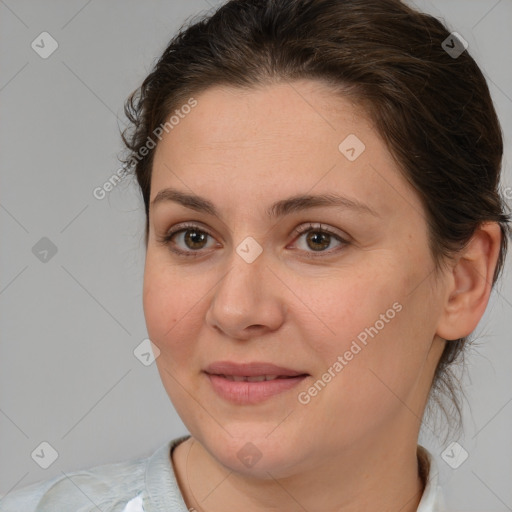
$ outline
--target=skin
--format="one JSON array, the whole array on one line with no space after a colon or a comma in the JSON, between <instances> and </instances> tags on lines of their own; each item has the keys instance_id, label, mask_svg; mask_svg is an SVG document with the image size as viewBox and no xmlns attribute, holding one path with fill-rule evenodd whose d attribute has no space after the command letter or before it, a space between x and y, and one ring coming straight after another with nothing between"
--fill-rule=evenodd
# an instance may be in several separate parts
<instances>
[{"instance_id":1,"label":"skin","mask_svg":"<svg viewBox=\"0 0 512 512\"><path fill-rule=\"evenodd\" d=\"M500 229L494 222L481 226L466 249L436 275L428 245L425 213L418 196L398 172L397 165L368 118L347 99L338 97L320 82L306 80L245 90L214 86L196 97L198 104L174 129L165 135L155 150L150 200L168 186L207 198L219 209L220 218L168 201L151 206L142 301L150 339L161 350L156 362L165 389L192 437L173 451L172 462L187 506L206 511L264 510L356 512L416 511L423 489L416 458L418 432L435 368L447 339L456 339L473 331L487 306L500 242ZM219 359L240 362L266 361L310 374L300 386L255 405L235 405L216 395L202 369ZM367 204L377 215L331 206L316 207L270 220L265 211L274 202L298 194L324 194L333 192ZM299 403L297 394L311 387L366 328L372 327L395 302L403 306L307 405ZM157 241L181 222L190 222L212 235L190 241L181 231L167 246ZM351 162L337 148L350 133L365 143L365 150ZM235 250L250 235L263 248L256 260L248 264ZM236 455L250 441L262 455L253 467L246 467ZM319 223L348 241L317 238ZM317 239L294 233L293 229L313 222ZM188 258L171 252L171 247L201 256Z\"/></svg>"}]
</instances>

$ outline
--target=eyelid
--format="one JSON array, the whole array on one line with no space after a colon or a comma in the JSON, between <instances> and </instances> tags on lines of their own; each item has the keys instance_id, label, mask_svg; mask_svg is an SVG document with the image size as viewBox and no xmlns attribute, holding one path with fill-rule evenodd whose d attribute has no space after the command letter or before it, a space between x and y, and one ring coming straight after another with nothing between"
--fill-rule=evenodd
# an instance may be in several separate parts
<instances>
[{"instance_id":1,"label":"eyelid","mask_svg":"<svg viewBox=\"0 0 512 512\"><path fill-rule=\"evenodd\" d=\"M320 232L325 233L336 239L341 245L341 247L336 248L325 251L300 251L305 255L303 256L310 259L323 258L327 258L337 254L350 244L350 237L341 234L336 230L328 226L325 226L320 223L311 223L311 222L306 225L300 225L292 231L298 236L291 242L294 243L298 237L311 231L314 232Z\"/></svg>"},{"instance_id":2,"label":"eyelid","mask_svg":"<svg viewBox=\"0 0 512 512\"><path fill-rule=\"evenodd\" d=\"M294 233L300 235L305 233L309 231L315 231L324 232L334 236L343 241L348 243L348 237L333 228L326 226L321 223L313 223L309 223L300 225L292 231Z\"/></svg>"},{"instance_id":3,"label":"eyelid","mask_svg":"<svg viewBox=\"0 0 512 512\"><path fill-rule=\"evenodd\" d=\"M204 250L192 251L185 251L178 249L171 249L170 246L171 239L179 233L189 230L195 230L203 232L212 238L215 238L211 231L200 224L197 220L193 222L184 222L177 224L160 236L157 235L157 243L166 247L174 253L182 256L197 257L204 254Z\"/></svg>"},{"instance_id":4,"label":"eyelid","mask_svg":"<svg viewBox=\"0 0 512 512\"><path fill-rule=\"evenodd\" d=\"M157 243L161 244L167 247L174 253L186 257L197 257L202 256L207 249L200 249L196 251L190 250L185 251L180 249L172 249L169 247L171 239L178 234L184 231L191 230L196 230L209 236L215 238L209 229L204 227L197 221L180 223L174 226L161 236L157 236ZM336 230L320 223L313 223L309 222L298 226L291 232L297 235L294 239L292 243L300 236L311 231L315 231L325 233L333 237L344 246L350 244L349 237L341 234ZM318 251L315 255L315 251L300 251L306 254L306 257L311 258L326 257L340 251L340 248L326 251Z\"/></svg>"}]
</instances>

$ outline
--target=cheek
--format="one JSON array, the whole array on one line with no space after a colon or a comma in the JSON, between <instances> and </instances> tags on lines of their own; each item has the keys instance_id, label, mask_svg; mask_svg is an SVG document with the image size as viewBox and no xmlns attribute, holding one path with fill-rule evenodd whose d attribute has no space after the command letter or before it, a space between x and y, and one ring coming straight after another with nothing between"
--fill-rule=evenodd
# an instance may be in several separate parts
<instances>
[{"instance_id":1,"label":"cheek","mask_svg":"<svg viewBox=\"0 0 512 512\"><path fill-rule=\"evenodd\" d=\"M201 296L205 292L195 288L178 274L179 270L174 269L168 265L160 264L157 258L152 257L148 254L144 276L143 295L143 306L147 329L150 338L160 350L162 356L157 359L158 364L165 361L168 366L176 359L176 355L181 352L187 353L192 350L193 344L188 341L195 335L194 324L199 328L198 323L191 323L195 313L194 305L200 307Z\"/></svg>"},{"instance_id":2,"label":"cheek","mask_svg":"<svg viewBox=\"0 0 512 512\"><path fill-rule=\"evenodd\" d=\"M190 395L196 396L198 392L197 383L189 378L195 362L194 356L196 347L192 340L198 337L196 330L200 328L200 324L194 321L194 314L198 314L194 306L200 307L200 297L195 297L194 289L168 265L159 265L155 258L147 257L143 289L143 305L148 335L151 340L159 349L160 353L155 362L163 385L170 399L182 419L190 424L196 416L201 417L202 412L191 407ZM201 419L207 422L207 417Z\"/></svg>"},{"instance_id":3,"label":"cheek","mask_svg":"<svg viewBox=\"0 0 512 512\"><path fill-rule=\"evenodd\" d=\"M427 285L418 288L411 294L411 283L418 280L411 275L417 272L404 266L382 265L377 268L367 267L364 272L341 276L333 276L326 285L314 288L310 296L311 309L319 315L305 315L301 324L304 336L313 352L317 356L316 377L329 370L339 376L333 386L339 394L346 395L348 400L375 401L383 394L392 395L387 387L406 394L407 388L416 378L426 357L435 331L428 304L432 304L433 300Z\"/></svg>"},{"instance_id":4,"label":"cheek","mask_svg":"<svg viewBox=\"0 0 512 512\"><path fill-rule=\"evenodd\" d=\"M357 340L364 344L365 339L370 339L370 334L376 334L375 326L379 337L396 321L403 298L403 284L392 276L391 272L383 272L381 266L373 272L371 267L367 267L362 271L354 271L349 274L344 272L332 274L322 282L313 287L308 282L308 291L304 290L302 295L307 296L307 303L313 314L304 315L302 325L307 332L307 339L311 341L316 352L332 359L350 348L352 341Z\"/></svg>"}]
</instances>

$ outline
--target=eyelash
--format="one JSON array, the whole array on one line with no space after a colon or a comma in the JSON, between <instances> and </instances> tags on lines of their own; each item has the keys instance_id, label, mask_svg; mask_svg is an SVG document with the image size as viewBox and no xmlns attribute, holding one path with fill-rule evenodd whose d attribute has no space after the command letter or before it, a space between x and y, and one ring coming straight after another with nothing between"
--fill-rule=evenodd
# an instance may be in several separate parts
<instances>
[{"instance_id":1,"label":"eyelash","mask_svg":"<svg viewBox=\"0 0 512 512\"><path fill-rule=\"evenodd\" d=\"M157 242L168 247L170 251L180 256L192 258L201 256L201 250L193 251L188 251L178 250L171 247L171 242L173 237L178 234L190 230L205 234L213 238L212 234L206 230L195 224L187 223L177 225L174 229L163 236L157 238ZM293 231L293 233L299 236L311 232L327 234L333 237L345 246L349 244L349 242L338 234L328 228L322 228L322 224L316 225L311 223L307 226L300 226ZM317 254L306 251L307 257L311 259L321 257L324 255L333 255L331 254L337 250L332 251L319 251Z\"/></svg>"}]
</instances>

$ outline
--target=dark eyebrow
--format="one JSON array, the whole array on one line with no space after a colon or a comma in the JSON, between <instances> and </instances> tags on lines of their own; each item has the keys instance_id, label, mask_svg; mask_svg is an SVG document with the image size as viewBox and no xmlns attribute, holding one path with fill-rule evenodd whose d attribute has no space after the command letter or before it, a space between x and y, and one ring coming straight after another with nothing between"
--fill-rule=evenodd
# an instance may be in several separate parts
<instances>
[{"instance_id":1,"label":"dark eyebrow","mask_svg":"<svg viewBox=\"0 0 512 512\"><path fill-rule=\"evenodd\" d=\"M381 216L369 206L354 199L350 199L336 194L314 195L297 195L275 202L266 212L269 217L276 218L292 213L315 207L330 206L335 206L346 209L349 209L379 217ZM152 207L162 202L172 201L178 203L187 208L221 218L214 204L207 199L195 194L187 193L171 188L166 188L159 191L151 203Z\"/></svg>"}]
</instances>

